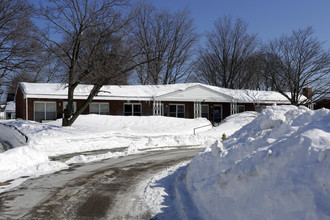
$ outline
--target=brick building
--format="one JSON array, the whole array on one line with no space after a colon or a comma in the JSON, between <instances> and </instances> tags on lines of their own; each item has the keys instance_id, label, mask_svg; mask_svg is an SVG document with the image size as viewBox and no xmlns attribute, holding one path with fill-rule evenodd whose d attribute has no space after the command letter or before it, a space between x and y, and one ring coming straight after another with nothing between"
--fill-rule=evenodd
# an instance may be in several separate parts
<instances>
[{"instance_id":1,"label":"brick building","mask_svg":"<svg viewBox=\"0 0 330 220\"><path fill-rule=\"evenodd\" d=\"M206 117L214 124L216 124L229 115L245 111L260 111L268 105L277 104L291 104L288 100L277 92L271 91L237 90L228 89L196 83L188 84L158 85L136 85L114 86L104 86L92 102L85 110L83 114L125 115L145 116L152 115L159 115L185 118ZM23 82L18 85L15 98L16 104L16 117L26 120L31 120L40 122L62 118L63 112L67 102L67 89L64 84L52 83L25 83ZM79 108L87 97L92 86L88 85L80 85L75 89L74 102L74 109Z\"/></svg>"}]
</instances>

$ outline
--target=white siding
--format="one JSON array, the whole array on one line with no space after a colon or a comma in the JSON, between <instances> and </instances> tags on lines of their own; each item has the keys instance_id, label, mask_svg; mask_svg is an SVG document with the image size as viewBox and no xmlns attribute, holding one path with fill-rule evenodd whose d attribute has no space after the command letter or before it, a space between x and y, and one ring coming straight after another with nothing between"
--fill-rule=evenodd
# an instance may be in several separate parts
<instances>
[{"instance_id":1,"label":"white siding","mask_svg":"<svg viewBox=\"0 0 330 220\"><path fill-rule=\"evenodd\" d=\"M200 86L195 86L181 91L177 91L169 94L157 97L158 100L167 101L191 101L212 102L231 102L232 98L224 94L219 93Z\"/></svg>"}]
</instances>

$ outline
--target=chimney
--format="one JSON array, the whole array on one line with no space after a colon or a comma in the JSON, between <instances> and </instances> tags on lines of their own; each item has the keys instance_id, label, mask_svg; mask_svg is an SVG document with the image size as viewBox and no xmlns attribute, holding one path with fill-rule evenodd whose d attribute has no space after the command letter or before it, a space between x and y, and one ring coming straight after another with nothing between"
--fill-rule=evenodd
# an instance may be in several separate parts
<instances>
[{"instance_id":1,"label":"chimney","mask_svg":"<svg viewBox=\"0 0 330 220\"><path fill-rule=\"evenodd\" d=\"M305 97L306 95L306 98L312 101L312 88L307 87L302 89L302 93Z\"/></svg>"}]
</instances>

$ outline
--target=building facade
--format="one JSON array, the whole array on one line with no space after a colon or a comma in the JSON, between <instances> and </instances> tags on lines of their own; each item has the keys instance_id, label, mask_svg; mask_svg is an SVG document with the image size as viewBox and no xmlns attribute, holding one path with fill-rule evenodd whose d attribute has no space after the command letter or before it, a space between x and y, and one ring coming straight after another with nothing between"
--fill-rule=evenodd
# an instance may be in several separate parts
<instances>
[{"instance_id":1,"label":"building facade","mask_svg":"<svg viewBox=\"0 0 330 220\"><path fill-rule=\"evenodd\" d=\"M160 85L140 85L118 86L104 86L99 93L85 110L82 114L124 115L143 116L158 115L183 118L192 118L203 117L207 118L214 124L220 123L225 118L232 114L247 111L260 111L268 105L277 104L290 104L285 97L276 92L270 91L236 90L227 89L196 83L188 84ZM16 93L15 99L16 105L16 118L41 122L62 118L67 102L67 90L64 84L48 83L19 83ZM87 98L92 86L88 85L80 85L75 89L74 104L74 111L81 106Z\"/></svg>"}]
</instances>

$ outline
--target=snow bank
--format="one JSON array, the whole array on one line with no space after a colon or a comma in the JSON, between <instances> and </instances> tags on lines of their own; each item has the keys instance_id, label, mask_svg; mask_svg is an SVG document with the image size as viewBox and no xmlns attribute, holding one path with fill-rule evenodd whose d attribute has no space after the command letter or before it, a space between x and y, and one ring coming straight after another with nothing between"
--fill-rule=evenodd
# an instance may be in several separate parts
<instances>
[{"instance_id":1,"label":"snow bank","mask_svg":"<svg viewBox=\"0 0 330 220\"><path fill-rule=\"evenodd\" d=\"M330 129L330 111L325 109L313 111L303 107L283 106L269 107L265 110L254 120L223 142L217 141L194 158L186 170L186 178L178 184L185 184L191 197L203 219L328 219L330 215Z\"/></svg>"},{"instance_id":2,"label":"snow bank","mask_svg":"<svg viewBox=\"0 0 330 220\"><path fill-rule=\"evenodd\" d=\"M171 196L175 194L174 189L172 184L175 180L176 175L175 174L178 170L180 168L187 165L189 161L186 161L167 168L158 173L151 178L142 183L144 186L144 190L143 194L144 200L149 208L150 214L155 215L162 213L162 209L163 210L168 207L168 205L175 202ZM172 212L173 216L169 216L166 212L166 219L173 219L178 214L172 208ZM160 220L164 218L164 216L159 216Z\"/></svg>"},{"instance_id":3,"label":"snow bank","mask_svg":"<svg viewBox=\"0 0 330 220\"><path fill-rule=\"evenodd\" d=\"M209 121L203 118L193 119L184 119L156 116L142 116L140 117L88 115L81 115L71 127L61 127L61 120L53 122L42 124L30 121L11 121L6 124L15 126L29 138L28 146L36 150L43 152L50 156L80 152L123 147L127 147L131 146L131 149L135 147L140 148L173 146L186 145L197 145L202 144L199 138L194 134L194 128L207 125L212 127Z\"/></svg>"},{"instance_id":4,"label":"snow bank","mask_svg":"<svg viewBox=\"0 0 330 220\"><path fill-rule=\"evenodd\" d=\"M84 129L88 126L88 130L98 131L102 132L119 134L126 135L139 135L143 134L148 136L159 135L193 134L193 129L196 127L206 125L210 125L210 122L204 118L190 119L183 119L171 117L155 116L113 116L91 115L86 115L82 117L79 117L72 127L78 129ZM56 123L58 126L61 121L57 121Z\"/></svg>"},{"instance_id":5,"label":"snow bank","mask_svg":"<svg viewBox=\"0 0 330 220\"><path fill-rule=\"evenodd\" d=\"M254 120L259 114L258 112L251 111L247 111L242 113L232 115L224 119L218 126L208 130L206 132L202 132L202 134L207 136L210 138L215 138L220 139L222 135L223 134L224 134L228 137L230 136L247 124Z\"/></svg>"},{"instance_id":6,"label":"snow bank","mask_svg":"<svg viewBox=\"0 0 330 220\"><path fill-rule=\"evenodd\" d=\"M0 182L4 182L8 180L16 179L21 177L32 176L36 176L49 173L55 172L59 170L67 168L68 166L64 164L59 162L49 161L48 157L46 154L27 147L19 147L4 152L0 154ZM0 189L1 192L1 186Z\"/></svg>"}]
</instances>

